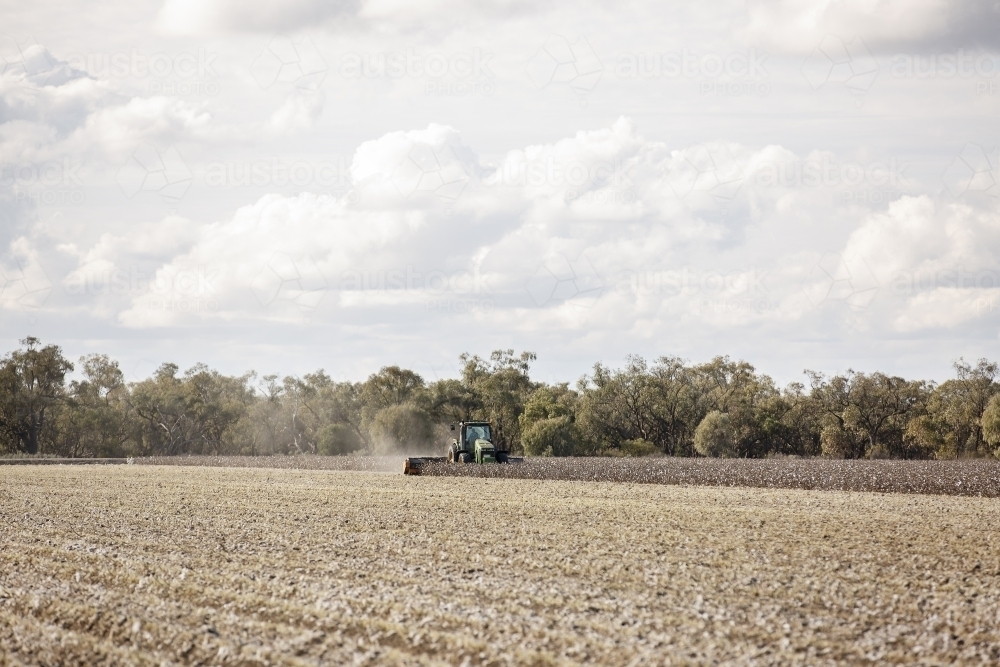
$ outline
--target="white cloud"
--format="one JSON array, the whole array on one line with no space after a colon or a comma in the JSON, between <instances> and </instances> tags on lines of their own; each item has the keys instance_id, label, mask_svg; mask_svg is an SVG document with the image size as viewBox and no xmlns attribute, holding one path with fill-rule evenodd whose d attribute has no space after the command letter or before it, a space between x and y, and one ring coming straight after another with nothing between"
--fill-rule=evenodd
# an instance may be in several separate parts
<instances>
[{"instance_id":1,"label":"white cloud","mask_svg":"<svg viewBox=\"0 0 1000 667\"><path fill-rule=\"evenodd\" d=\"M444 25L458 25L482 15L497 17L533 11L533 4L518 0L493 0L473 2L466 0L436 0L418 3L395 0L291 0L279 5L261 0L244 1L230 0L166 0L157 17L157 24L161 30L172 34L196 35L246 31L267 32L311 29L341 21L370 23L404 29L427 29L431 24Z\"/></svg>"},{"instance_id":2,"label":"white cloud","mask_svg":"<svg viewBox=\"0 0 1000 667\"><path fill-rule=\"evenodd\" d=\"M158 267L151 282L158 288L135 296L119 318L126 326L139 327L169 324L195 317L204 319L218 318L279 319L297 314L292 303L271 303L277 296L265 297L268 271L287 278L293 274L281 268L289 262L313 274L340 277L360 258L378 257L384 250L406 242L426 221L417 213L384 211L368 212L350 210L346 201L326 196L304 194L294 198L267 196L251 206L240 209L231 220L202 228L193 247ZM162 304L201 302L206 308L187 311Z\"/></svg>"},{"instance_id":3,"label":"white cloud","mask_svg":"<svg viewBox=\"0 0 1000 667\"><path fill-rule=\"evenodd\" d=\"M960 265L971 271L992 269L1000 265L1000 217L996 208L975 208L969 204L937 202L927 195L916 197L905 197L891 204L885 213L871 215L851 236L844 251L876 259L876 272L882 282L888 282L904 272L932 272L956 268Z\"/></svg>"},{"instance_id":4,"label":"white cloud","mask_svg":"<svg viewBox=\"0 0 1000 667\"><path fill-rule=\"evenodd\" d=\"M598 357L613 362L627 352L744 355L766 368L811 365L816 356L851 360L908 339L914 365L973 352L967 346L995 344L998 310L981 307L997 257L997 142L996 9L993 3L862 1L637 5L498 2L370 0L327 4L298 0L280 7L251 2L166 0L157 18L113 4L87 12L70 5L9 11L3 30L18 39L0 41L0 238L6 276L47 275L49 296L15 310L8 291L3 329L12 341L35 329L46 338L130 339L143 356L196 354L184 327L232 342L206 361L228 358L241 370L260 349L283 350L293 321L296 337L320 339L282 353L289 371L312 365L319 351L349 367L453 357L456 351L523 344L575 373ZM946 57L973 58L975 74L948 73ZM413 65L391 72L376 63L413 56ZM911 53L909 72L890 67L894 53ZM619 73L620 62L636 62L634 77Z\"/></svg>"},{"instance_id":5,"label":"white cloud","mask_svg":"<svg viewBox=\"0 0 1000 667\"><path fill-rule=\"evenodd\" d=\"M890 50L904 47L917 49L997 46L1000 23L1000 9L995 4L969 0L952 1L936 0L753 0L747 4L748 23L736 32L746 42L764 46L776 52L809 53L829 34L848 41L858 37L871 49Z\"/></svg>"},{"instance_id":6,"label":"white cloud","mask_svg":"<svg viewBox=\"0 0 1000 667\"><path fill-rule=\"evenodd\" d=\"M17 69L0 79L0 151L5 161L14 164L89 158L97 160L124 161L141 142L169 143L184 138L206 138L211 117L203 106L164 96L126 98L112 91L106 83L94 79L54 58L43 47L35 46L27 51L37 60L52 64L48 70L40 70L38 62L27 70Z\"/></svg>"},{"instance_id":7,"label":"white cloud","mask_svg":"<svg viewBox=\"0 0 1000 667\"><path fill-rule=\"evenodd\" d=\"M1000 289L954 288L938 287L926 292L918 293L906 303L894 320L894 327L901 332L908 333L939 329L951 330L962 329L969 330L970 325L982 320L988 316L994 315L1000 303Z\"/></svg>"},{"instance_id":8,"label":"white cloud","mask_svg":"<svg viewBox=\"0 0 1000 667\"><path fill-rule=\"evenodd\" d=\"M787 231L802 225L803 210L821 221L849 220L860 208L820 210L863 167L820 151L801 157L777 145L755 150L736 144L716 142L670 151L662 143L645 141L632 121L620 119L607 128L508 152L498 164L484 164L452 128L434 124L424 130L392 132L358 147L350 170L360 199L312 194L265 197L226 220L202 227L147 226L119 239L106 236L82 258L80 271L118 267L145 248L165 252L151 283L162 288L133 295L117 319L131 328L170 326L189 321L267 321L301 317L363 326L372 317L383 326L402 326L429 304L465 302L514 315L510 327L523 333L586 327L595 331L636 331L635 327L721 331L764 326L800 326L840 309L911 330L938 320L912 316L913 304L928 301L920 288L899 294L899 276L954 270L986 270L997 265L997 211L937 202L928 196L900 198L882 212L870 212L830 250L813 250ZM876 185L891 177L884 168L878 164L867 172ZM189 244L167 252L166 233ZM199 301L212 307L169 307ZM759 250L757 236L769 239Z\"/></svg>"},{"instance_id":9,"label":"white cloud","mask_svg":"<svg viewBox=\"0 0 1000 667\"><path fill-rule=\"evenodd\" d=\"M83 125L76 130L68 143L80 152L99 152L120 159L134 151L138 144L149 141L159 144L168 144L183 138L207 137L211 115L203 109L180 100L158 96L149 98L133 98L124 104L103 108L90 114Z\"/></svg>"},{"instance_id":10,"label":"white cloud","mask_svg":"<svg viewBox=\"0 0 1000 667\"><path fill-rule=\"evenodd\" d=\"M938 203L926 195L918 197L905 197L889 206L885 213L870 216L851 236L844 250L845 255L866 257L879 284L885 287L886 297L891 297L897 308L893 326L901 331L912 332L924 329L951 328L965 324L970 319L993 315L997 309L997 296L1000 283L1000 211L995 205L980 209L966 203Z\"/></svg>"},{"instance_id":11,"label":"white cloud","mask_svg":"<svg viewBox=\"0 0 1000 667\"><path fill-rule=\"evenodd\" d=\"M11 244L10 251L0 254L0 309L12 311L34 310L40 308L48 298L53 286L52 282L39 261L37 252L25 239L21 238Z\"/></svg>"},{"instance_id":12,"label":"white cloud","mask_svg":"<svg viewBox=\"0 0 1000 667\"><path fill-rule=\"evenodd\" d=\"M292 0L279 5L261 0L248 1L230 0L213 0L206 2L199 0L167 0L159 12L157 23L164 31L181 34L198 34L246 30L270 32L295 29L308 26L312 26L338 16L352 14L355 9L355 3L344 0L333 2L319 2L315 0Z\"/></svg>"}]
</instances>

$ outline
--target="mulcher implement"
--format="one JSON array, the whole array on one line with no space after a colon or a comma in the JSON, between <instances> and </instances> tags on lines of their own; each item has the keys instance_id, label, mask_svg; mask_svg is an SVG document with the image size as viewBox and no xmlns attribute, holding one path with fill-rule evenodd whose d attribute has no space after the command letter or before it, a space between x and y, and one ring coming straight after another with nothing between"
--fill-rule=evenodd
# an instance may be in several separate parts
<instances>
[{"instance_id":1,"label":"mulcher implement","mask_svg":"<svg viewBox=\"0 0 1000 667\"><path fill-rule=\"evenodd\" d=\"M473 463L482 464L519 462L523 459L510 457L509 452L499 447L495 440L490 422L486 421L467 421L451 425L451 430L456 432L457 437L453 438L445 457L410 457L404 461L404 475L419 475L423 466L429 463L455 463L462 464Z\"/></svg>"}]
</instances>

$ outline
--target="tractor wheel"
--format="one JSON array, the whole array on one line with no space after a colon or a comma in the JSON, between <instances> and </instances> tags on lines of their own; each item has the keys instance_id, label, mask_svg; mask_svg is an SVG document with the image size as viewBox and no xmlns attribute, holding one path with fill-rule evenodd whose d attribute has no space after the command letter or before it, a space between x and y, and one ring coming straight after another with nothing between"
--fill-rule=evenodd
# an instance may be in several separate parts
<instances>
[{"instance_id":1,"label":"tractor wheel","mask_svg":"<svg viewBox=\"0 0 1000 667\"><path fill-rule=\"evenodd\" d=\"M496 457L496 462L499 463L504 464L509 462L508 456L508 452L497 452Z\"/></svg>"},{"instance_id":2,"label":"tractor wheel","mask_svg":"<svg viewBox=\"0 0 1000 667\"><path fill-rule=\"evenodd\" d=\"M474 459L472 454L466 453L461 453L460 456L460 463L466 464L473 463Z\"/></svg>"}]
</instances>

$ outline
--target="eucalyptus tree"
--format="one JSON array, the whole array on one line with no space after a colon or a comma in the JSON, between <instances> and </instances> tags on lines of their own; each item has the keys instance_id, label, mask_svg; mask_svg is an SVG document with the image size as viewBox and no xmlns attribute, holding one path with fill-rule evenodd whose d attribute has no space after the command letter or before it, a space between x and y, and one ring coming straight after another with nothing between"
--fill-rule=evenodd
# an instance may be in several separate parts
<instances>
[{"instance_id":1,"label":"eucalyptus tree","mask_svg":"<svg viewBox=\"0 0 1000 667\"><path fill-rule=\"evenodd\" d=\"M9 449L33 455L42 451L45 444L53 440L53 415L67 398L65 381L67 373L72 372L75 366L63 356L61 348L55 345L42 346L38 338L29 337L20 341L22 348L9 353L0 360L0 432Z\"/></svg>"}]
</instances>

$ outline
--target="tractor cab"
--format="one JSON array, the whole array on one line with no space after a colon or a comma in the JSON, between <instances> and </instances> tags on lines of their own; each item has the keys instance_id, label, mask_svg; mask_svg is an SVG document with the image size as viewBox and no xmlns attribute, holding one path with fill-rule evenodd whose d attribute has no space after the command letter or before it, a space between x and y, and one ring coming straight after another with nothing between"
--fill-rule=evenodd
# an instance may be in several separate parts
<instances>
[{"instance_id":1,"label":"tractor cab","mask_svg":"<svg viewBox=\"0 0 1000 667\"><path fill-rule=\"evenodd\" d=\"M451 425L451 430L457 433L450 446L448 458L451 462L466 463L476 462L481 463L507 462L507 452L498 450L494 440L492 428L490 422L484 421L469 421Z\"/></svg>"}]
</instances>

